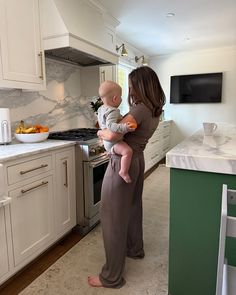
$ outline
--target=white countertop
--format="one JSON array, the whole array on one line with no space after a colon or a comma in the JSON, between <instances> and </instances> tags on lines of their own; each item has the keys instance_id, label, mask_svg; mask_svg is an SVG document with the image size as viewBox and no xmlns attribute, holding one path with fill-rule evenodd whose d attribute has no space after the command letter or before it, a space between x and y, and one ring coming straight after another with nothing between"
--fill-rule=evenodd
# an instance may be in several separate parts
<instances>
[{"instance_id":1,"label":"white countertop","mask_svg":"<svg viewBox=\"0 0 236 295\"><path fill-rule=\"evenodd\" d=\"M74 145L77 143L73 141L54 140L50 140L50 139L42 142L36 143L22 143L15 141L14 140L11 144L5 145L0 145L0 163L3 162L30 155L38 154L42 152L45 152L51 150L65 147L69 146Z\"/></svg>"},{"instance_id":2,"label":"white countertop","mask_svg":"<svg viewBox=\"0 0 236 295\"><path fill-rule=\"evenodd\" d=\"M203 129L199 130L190 137L186 139L169 151L166 156L166 164L168 167L181 169L194 170L219 173L236 175L236 125L225 123L217 123L218 127L214 135L210 136L203 136Z\"/></svg>"}]
</instances>

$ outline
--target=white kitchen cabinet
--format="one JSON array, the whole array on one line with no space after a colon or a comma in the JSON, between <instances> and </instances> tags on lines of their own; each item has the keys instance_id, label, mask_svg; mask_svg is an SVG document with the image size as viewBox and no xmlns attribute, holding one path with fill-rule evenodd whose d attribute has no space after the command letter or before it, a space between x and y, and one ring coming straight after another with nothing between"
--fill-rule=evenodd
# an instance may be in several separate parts
<instances>
[{"instance_id":1,"label":"white kitchen cabinet","mask_svg":"<svg viewBox=\"0 0 236 295\"><path fill-rule=\"evenodd\" d=\"M0 278L4 276L9 270L8 248L7 245L7 231L6 224L5 211L4 207L0 205Z\"/></svg>"},{"instance_id":2,"label":"white kitchen cabinet","mask_svg":"<svg viewBox=\"0 0 236 295\"><path fill-rule=\"evenodd\" d=\"M144 151L145 165L145 172L152 168L152 167L165 157L166 153L169 151L170 147L170 141L171 125L171 121L161 121L158 127L150 139Z\"/></svg>"},{"instance_id":3,"label":"white kitchen cabinet","mask_svg":"<svg viewBox=\"0 0 236 295\"><path fill-rule=\"evenodd\" d=\"M171 121L163 121L162 126L163 131L162 134L162 142L163 140L162 147L162 152L165 157L166 153L170 150L171 144L170 146L171 142Z\"/></svg>"},{"instance_id":4,"label":"white kitchen cabinet","mask_svg":"<svg viewBox=\"0 0 236 295\"><path fill-rule=\"evenodd\" d=\"M6 168L7 173L8 191L8 195L11 199L10 209L11 215L11 227L13 244L14 264L16 266L31 255L45 246L48 245L54 233L53 206L52 156L49 153L48 155L37 157L26 157L19 161L14 161L8 164Z\"/></svg>"},{"instance_id":5,"label":"white kitchen cabinet","mask_svg":"<svg viewBox=\"0 0 236 295\"><path fill-rule=\"evenodd\" d=\"M53 208L53 189L52 174L51 176L43 177L9 192L9 195L12 200L10 205L11 215L11 221L13 245L14 261L15 265L17 265L32 254L39 249L43 249L44 246L48 246L49 242L52 238L54 233Z\"/></svg>"},{"instance_id":6,"label":"white kitchen cabinet","mask_svg":"<svg viewBox=\"0 0 236 295\"><path fill-rule=\"evenodd\" d=\"M40 154L30 155L16 159L7 161L0 164L0 185L1 183L0 192L0 284L5 281L44 251L73 228L76 224L76 204L75 181L75 151L74 146L55 149L51 151L40 152ZM4 201L3 195L6 196L8 204Z\"/></svg>"},{"instance_id":7,"label":"white kitchen cabinet","mask_svg":"<svg viewBox=\"0 0 236 295\"><path fill-rule=\"evenodd\" d=\"M99 67L100 84L105 81L108 80L112 81L117 82L117 66L114 66L111 65L107 66L103 66Z\"/></svg>"},{"instance_id":8,"label":"white kitchen cabinet","mask_svg":"<svg viewBox=\"0 0 236 295\"><path fill-rule=\"evenodd\" d=\"M56 226L57 234L62 235L76 225L76 210L75 187L75 164L74 147L66 150L56 153L55 158L55 185L56 183L55 190L55 214Z\"/></svg>"},{"instance_id":9,"label":"white kitchen cabinet","mask_svg":"<svg viewBox=\"0 0 236 295\"><path fill-rule=\"evenodd\" d=\"M29 89L32 90L40 90L45 89L45 78L44 55L41 39L39 13L39 0L0 0L0 40L1 44L0 57L0 87Z\"/></svg>"},{"instance_id":10,"label":"white kitchen cabinet","mask_svg":"<svg viewBox=\"0 0 236 295\"><path fill-rule=\"evenodd\" d=\"M0 176L6 176L0 178L0 284L5 281L44 251L73 228L76 224L76 204L75 181L75 151L74 146L55 149L51 151L41 152L35 155L30 155L7 161L0 164ZM9 204L1 201L3 194L7 196Z\"/></svg>"}]
</instances>

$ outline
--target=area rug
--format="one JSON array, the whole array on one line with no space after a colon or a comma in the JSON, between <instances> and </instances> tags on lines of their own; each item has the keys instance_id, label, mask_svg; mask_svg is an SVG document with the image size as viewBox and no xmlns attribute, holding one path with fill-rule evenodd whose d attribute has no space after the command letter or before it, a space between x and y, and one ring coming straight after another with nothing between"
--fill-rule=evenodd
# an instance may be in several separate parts
<instances>
[{"instance_id":1,"label":"area rug","mask_svg":"<svg viewBox=\"0 0 236 295\"><path fill-rule=\"evenodd\" d=\"M104 295L108 294L127 295L167 295L168 271L168 242L169 202L169 169L161 164L156 170L145 179L143 196L144 204L144 241L146 257L141 260L126 259L126 264L124 276L126 280L126 284L121 289L93 288L87 284L87 277L90 275L95 275L99 273L100 269L104 262L104 252L100 224L88 234L77 244L58 260L26 288L19 295L33 295L37 294L48 295Z\"/></svg>"}]
</instances>

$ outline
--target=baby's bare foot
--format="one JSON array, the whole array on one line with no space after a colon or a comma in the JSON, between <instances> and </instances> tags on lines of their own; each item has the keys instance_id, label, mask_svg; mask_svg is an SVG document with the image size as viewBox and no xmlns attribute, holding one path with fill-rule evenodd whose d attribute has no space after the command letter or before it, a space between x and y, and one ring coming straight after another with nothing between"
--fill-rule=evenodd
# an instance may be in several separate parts
<instances>
[{"instance_id":1,"label":"baby's bare foot","mask_svg":"<svg viewBox=\"0 0 236 295\"><path fill-rule=\"evenodd\" d=\"M130 174L126 174L120 171L119 174L124 180L126 183L131 183L131 179L129 175Z\"/></svg>"},{"instance_id":2,"label":"baby's bare foot","mask_svg":"<svg viewBox=\"0 0 236 295\"><path fill-rule=\"evenodd\" d=\"M88 279L88 284L93 287L101 287L103 286L99 278L99 276L89 276Z\"/></svg>"}]
</instances>

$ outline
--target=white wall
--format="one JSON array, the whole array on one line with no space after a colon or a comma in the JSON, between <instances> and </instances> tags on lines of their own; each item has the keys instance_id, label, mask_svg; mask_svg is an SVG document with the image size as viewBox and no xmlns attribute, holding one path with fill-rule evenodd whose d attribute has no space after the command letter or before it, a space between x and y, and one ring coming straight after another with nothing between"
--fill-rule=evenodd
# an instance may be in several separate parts
<instances>
[{"instance_id":1,"label":"white wall","mask_svg":"<svg viewBox=\"0 0 236 295\"><path fill-rule=\"evenodd\" d=\"M210 50L183 52L172 55L166 55L150 58L150 65L157 73L166 96L165 114L166 118L171 118L174 122L172 132L172 146L174 146L185 138L189 136L202 127L202 122L206 121L223 122L230 122L236 124L236 47L231 47L227 48L221 48ZM222 103L192 104L169 104L170 92L170 76L175 75L202 73L210 73L212 72L223 72L223 80Z\"/></svg>"}]
</instances>

